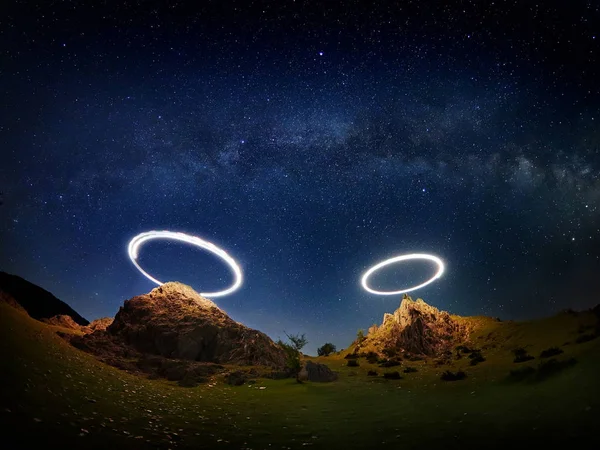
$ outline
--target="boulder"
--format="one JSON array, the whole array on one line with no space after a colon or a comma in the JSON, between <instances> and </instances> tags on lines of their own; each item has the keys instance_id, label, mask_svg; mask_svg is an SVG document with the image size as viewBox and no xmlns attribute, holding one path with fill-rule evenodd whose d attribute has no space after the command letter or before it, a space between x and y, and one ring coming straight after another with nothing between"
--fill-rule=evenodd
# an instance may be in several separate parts
<instances>
[{"instance_id":1,"label":"boulder","mask_svg":"<svg viewBox=\"0 0 600 450\"><path fill-rule=\"evenodd\" d=\"M301 381L326 382L329 382L337 380L338 374L332 371L329 367L324 364L314 362L309 360L310 361L306 361L299 374L298 379Z\"/></svg>"}]
</instances>

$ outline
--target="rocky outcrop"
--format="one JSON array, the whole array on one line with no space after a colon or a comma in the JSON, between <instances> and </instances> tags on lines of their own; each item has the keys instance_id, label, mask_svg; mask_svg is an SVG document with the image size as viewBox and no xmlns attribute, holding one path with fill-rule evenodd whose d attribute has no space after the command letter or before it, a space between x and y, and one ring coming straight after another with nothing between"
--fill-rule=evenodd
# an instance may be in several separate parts
<instances>
[{"instance_id":1,"label":"rocky outcrop","mask_svg":"<svg viewBox=\"0 0 600 450\"><path fill-rule=\"evenodd\" d=\"M11 296L32 318L39 320L46 319L50 319L55 316L63 315L70 316L73 321L81 326L86 326L90 323L68 305L44 289L20 277L3 272L0 272L0 289Z\"/></svg>"},{"instance_id":2,"label":"rocky outcrop","mask_svg":"<svg viewBox=\"0 0 600 450\"><path fill-rule=\"evenodd\" d=\"M393 349L417 355L438 356L451 349L456 343L464 341L468 336L470 331L467 325L463 322L451 317L447 312L441 311L419 299L413 301L409 296L405 295L398 309L392 314L384 314L382 325L370 327L368 336L359 345L361 352L366 350L380 352L384 349Z\"/></svg>"},{"instance_id":3,"label":"rocky outcrop","mask_svg":"<svg viewBox=\"0 0 600 450\"><path fill-rule=\"evenodd\" d=\"M329 367L324 364L312 362L313 361L307 360L298 375L298 380L302 381L325 382L329 382L337 380L338 374L332 371Z\"/></svg>"},{"instance_id":4,"label":"rocky outcrop","mask_svg":"<svg viewBox=\"0 0 600 450\"><path fill-rule=\"evenodd\" d=\"M72 338L73 345L95 354L105 361L115 365L115 360L152 355L164 358L205 363L265 366L278 370L285 367L285 355L282 349L263 333L245 326L233 320L213 302L202 297L188 286L178 283L167 283L146 294L127 300L119 310L113 321L104 331L99 330L85 336Z\"/></svg>"},{"instance_id":5,"label":"rocky outcrop","mask_svg":"<svg viewBox=\"0 0 600 450\"><path fill-rule=\"evenodd\" d=\"M53 317L41 319L41 321L49 325L56 326L69 329L80 331L85 331L89 332L89 330L84 330L88 327L84 327L76 323L70 316L66 315L58 315Z\"/></svg>"},{"instance_id":6,"label":"rocky outcrop","mask_svg":"<svg viewBox=\"0 0 600 450\"><path fill-rule=\"evenodd\" d=\"M108 326L109 326L113 323L114 319L114 318L107 317L103 317L92 321L87 328L92 332L97 331L102 331L106 330Z\"/></svg>"}]
</instances>

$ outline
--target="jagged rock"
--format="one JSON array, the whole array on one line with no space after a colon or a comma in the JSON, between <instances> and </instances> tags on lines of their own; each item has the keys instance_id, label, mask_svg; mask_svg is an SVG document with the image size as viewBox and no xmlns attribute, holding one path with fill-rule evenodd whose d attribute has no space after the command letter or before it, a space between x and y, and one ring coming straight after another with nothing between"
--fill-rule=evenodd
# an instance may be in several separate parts
<instances>
[{"instance_id":1,"label":"jagged rock","mask_svg":"<svg viewBox=\"0 0 600 450\"><path fill-rule=\"evenodd\" d=\"M362 351L370 350L380 352L387 348L393 348L416 355L438 356L451 349L455 343L461 342L467 338L470 330L466 324L453 318L447 313L429 305L420 299L413 301L409 296L405 295L398 309L392 314L384 314L382 326L376 328L372 328L364 341L360 345Z\"/></svg>"},{"instance_id":2,"label":"jagged rock","mask_svg":"<svg viewBox=\"0 0 600 450\"><path fill-rule=\"evenodd\" d=\"M335 372L334 372L327 366L325 364L317 363L310 361L306 361L299 374L297 378L301 381L326 382L336 381L339 375Z\"/></svg>"},{"instance_id":3,"label":"jagged rock","mask_svg":"<svg viewBox=\"0 0 600 450\"><path fill-rule=\"evenodd\" d=\"M107 330L105 329L112 324L114 320L114 318L107 317L103 317L92 321L88 326L90 330L90 332Z\"/></svg>"},{"instance_id":4,"label":"jagged rock","mask_svg":"<svg viewBox=\"0 0 600 450\"><path fill-rule=\"evenodd\" d=\"M264 333L249 328L233 320L213 302L202 297L190 287L179 283L167 283L146 294L127 300L119 310L113 321L104 331L100 329L84 336L70 338L71 343L81 349L94 354L107 363L131 370L133 365L140 371L166 377L172 380L182 380L187 377L185 384L190 382L190 371L200 370L198 364L204 364L203 371L207 363L266 366L279 370L285 368L285 353ZM166 361L179 361L174 366ZM149 356L156 358L148 361Z\"/></svg>"}]
</instances>

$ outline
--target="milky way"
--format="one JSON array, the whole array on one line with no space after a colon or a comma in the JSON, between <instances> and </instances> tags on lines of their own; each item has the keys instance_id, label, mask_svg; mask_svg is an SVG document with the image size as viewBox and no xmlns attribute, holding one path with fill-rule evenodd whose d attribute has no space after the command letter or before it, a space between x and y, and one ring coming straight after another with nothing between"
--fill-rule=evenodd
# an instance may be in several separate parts
<instances>
[{"instance_id":1,"label":"milky way","mask_svg":"<svg viewBox=\"0 0 600 450\"><path fill-rule=\"evenodd\" d=\"M449 265L442 281L419 290L418 295L435 306L459 314L485 314L511 319L548 315L564 308L586 308L598 302L600 259L600 179L599 10L593 3L556 7L551 5L394 2L336 7L282 2L202 2L202 6L135 7L107 2L72 9L66 4L19 4L2 14L0 132L3 150L0 168L0 269L22 276L45 287L89 319L114 314L124 299L150 290L154 285L133 270L124 250L130 237L149 229L174 229L224 242L246 272L244 286L218 303L236 319L277 337L286 332L307 332L312 350L329 340L343 349L360 328L366 328L399 305L399 297L375 297L362 290L359 279L372 262L405 252L442 254ZM146 245L139 263L160 280L177 280L207 292L232 283L231 274L215 256L176 243L155 242ZM409 262L383 270L369 282L382 291L428 279L431 267ZM212 285L197 286L198 273Z\"/></svg>"}]
</instances>

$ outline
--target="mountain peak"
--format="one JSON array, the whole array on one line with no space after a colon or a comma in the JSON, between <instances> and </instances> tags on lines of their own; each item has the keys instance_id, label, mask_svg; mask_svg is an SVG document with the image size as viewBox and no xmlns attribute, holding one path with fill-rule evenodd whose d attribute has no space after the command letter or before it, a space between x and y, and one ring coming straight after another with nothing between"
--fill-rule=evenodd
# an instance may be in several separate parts
<instances>
[{"instance_id":1,"label":"mountain peak","mask_svg":"<svg viewBox=\"0 0 600 450\"><path fill-rule=\"evenodd\" d=\"M438 309L428 304L420 298L415 301L409 296L405 294L398 309L392 314L386 313L380 326L375 325L371 327L365 340L360 344L361 348L368 348L375 351L381 351L385 348L392 348L411 353L432 356L440 354L452 347L455 342L462 341L468 337L469 329L464 323L453 318L446 312Z\"/></svg>"},{"instance_id":2,"label":"mountain peak","mask_svg":"<svg viewBox=\"0 0 600 450\"><path fill-rule=\"evenodd\" d=\"M179 282L167 282L151 290L147 295L152 298L170 301L175 297L175 298L192 300L200 306L206 309L214 308L221 309L211 300L203 297L190 286Z\"/></svg>"}]
</instances>

